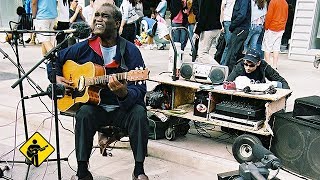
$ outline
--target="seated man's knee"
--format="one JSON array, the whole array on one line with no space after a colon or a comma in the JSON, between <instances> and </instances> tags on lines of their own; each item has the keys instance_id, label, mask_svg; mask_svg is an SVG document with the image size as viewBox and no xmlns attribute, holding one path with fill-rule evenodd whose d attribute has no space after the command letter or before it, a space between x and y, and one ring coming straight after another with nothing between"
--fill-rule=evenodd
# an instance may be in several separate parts
<instances>
[{"instance_id":1,"label":"seated man's knee","mask_svg":"<svg viewBox=\"0 0 320 180\"><path fill-rule=\"evenodd\" d=\"M130 114L133 119L135 119L135 121L141 121L139 120L145 121L147 120L146 116L147 118L146 110L143 106L139 105L135 105L131 110L131 113Z\"/></svg>"},{"instance_id":2,"label":"seated man's knee","mask_svg":"<svg viewBox=\"0 0 320 180\"><path fill-rule=\"evenodd\" d=\"M91 118L94 114L93 107L94 109L94 107L90 105L82 105L77 112L75 116L75 117L77 121L79 120L90 119L90 116Z\"/></svg>"}]
</instances>

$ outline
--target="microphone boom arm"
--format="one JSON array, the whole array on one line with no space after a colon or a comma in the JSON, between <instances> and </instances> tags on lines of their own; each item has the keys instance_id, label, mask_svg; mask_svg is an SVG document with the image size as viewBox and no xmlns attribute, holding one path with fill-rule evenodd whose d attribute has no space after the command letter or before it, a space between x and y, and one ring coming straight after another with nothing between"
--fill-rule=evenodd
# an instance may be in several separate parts
<instances>
[{"instance_id":1,"label":"microphone boom arm","mask_svg":"<svg viewBox=\"0 0 320 180\"><path fill-rule=\"evenodd\" d=\"M6 54L0 47L0 51L4 56L3 60L4 59L7 58L18 70L24 74L25 74L25 71L16 63L7 55L9 54ZM37 84L28 76L26 77L31 83L32 81L32 83L36 88L42 92L44 92L41 87Z\"/></svg>"},{"instance_id":2,"label":"microphone boom arm","mask_svg":"<svg viewBox=\"0 0 320 180\"><path fill-rule=\"evenodd\" d=\"M55 56L55 53L60 50L61 46L69 39L74 35L72 33L70 34L60 43L55 47L53 48L48 52L47 53L44 57L43 59L42 59L37 63L27 72L11 86L13 89L21 82L32 72L42 63L47 59L49 59L53 56Z\"/></svg>"}]
</instances>

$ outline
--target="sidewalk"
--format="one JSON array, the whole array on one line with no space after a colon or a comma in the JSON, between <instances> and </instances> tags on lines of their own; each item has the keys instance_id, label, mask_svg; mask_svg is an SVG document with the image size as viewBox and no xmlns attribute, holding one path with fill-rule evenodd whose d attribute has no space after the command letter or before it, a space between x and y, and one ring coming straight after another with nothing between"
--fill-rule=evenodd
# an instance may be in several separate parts
<instances>
[{"instance_id":1,"label":"sidewalk","mask_svg":"<svg viewBox=\"0 0 320 180\"><path fill-rule=\"evenodd\" d=\"M145 169L150 179L160 180L198 179L205 180L217 179L217 173L232 171L238 168L238 164L234 159L231 153L231 145L233 138L228 135L224 135L220 137L221 133L214 131L208 131L214 138L205 138L197 134L193 129L186 137L178 137L176 141L158 140L150 140L148 146L149 157L146 158ZM20 98L19 88L12 89L11 86L17 79L17 71L10 61L1 59L1 65L0 78L1 82L0 87L0 157L12 149L15 145L15 130L16 129L16 146L24 141L25 137L21 107L21 103L19 106L17 128L15 128L16 109ZM286 78L293 92L292 96L288 100L287 112L293 110L294 99L300 97L320 94L320 87L319 83L320 70L313 67L312 63L292 61L288 60L284 54L280 54L279 69L281 75ZM113 157L101 157L99 150L95 150L90 161L90 169L96 179L115 179L123 180L130 179L134 164L131 150L125 148L112 150ZM54 120L43 105L38 98L36 98L25 101L27 116L29 137L37 130L56 148L55 137ZM61 163L63 179L69 179L74 173L72 169L76 169L76 161L74 151L74 135L62 127L64 127L73 131L73 122L72 118L64 116L60 116L61 124L59 127L60 145L61 157L68 157L70 153L69 161L70 167L66 161ZM168 50L146 50L140 48L147 67L150 69L150 76L156 75L167 70L168 60ZM32 67L41 59L41 51L39 45L33 46L27 45L26 48L19 46L20 61L26 72ZM47 163L45 162L38 168L31 167L30 174L28 179L32 180L41 179L57 179L57 169L56 162L49 162L47 167ZM38 68L29 76L45 90L48 85L45 69ZM28 166L23 164L15 164L14 168L8 173L16 180L23 179ZM6 44L0 44L0 48L2 49L15 61L16 59L10 47ZM30 95L35 93L25 79L23 82L24 90L24 95ZM283 179L299 179L281 171L279 176ZM51 110L51 102L49 98L43 97L42 99L45 105ZM15 160L24 160L18 149L15 155ZM3 157L2 160L12 160L13 152L8 155ZM147 82L148 88L150 91L156 84ZM128 143L117 143L117 146L121 146L128 147ZM54 152L49 158L55 158L57 152ZM5 165L1 162L0 166L1 168ZM0 53L0 58L4 56ZM215 139L218 137L222 139Z\"/></svg>"}]
</instances>

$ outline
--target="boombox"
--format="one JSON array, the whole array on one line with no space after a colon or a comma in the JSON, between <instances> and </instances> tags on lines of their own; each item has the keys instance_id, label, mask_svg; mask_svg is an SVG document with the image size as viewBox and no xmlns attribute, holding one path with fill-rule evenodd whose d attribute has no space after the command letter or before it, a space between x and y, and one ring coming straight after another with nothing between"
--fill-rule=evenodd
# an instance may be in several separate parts
<instances>
[{"instance_id":1,"label":"boombox","mask_svg":"<svg viewBox=\"0 0 320 180\"><path fill-rule=\"evenodd\" d=\"M212 64L208 64L193 62L182 63L180 70L180 73L183 78L187 80L203 83L222 84L226 79L228 75L228 68L227 66Z\"/></svg>"}]
</instances>

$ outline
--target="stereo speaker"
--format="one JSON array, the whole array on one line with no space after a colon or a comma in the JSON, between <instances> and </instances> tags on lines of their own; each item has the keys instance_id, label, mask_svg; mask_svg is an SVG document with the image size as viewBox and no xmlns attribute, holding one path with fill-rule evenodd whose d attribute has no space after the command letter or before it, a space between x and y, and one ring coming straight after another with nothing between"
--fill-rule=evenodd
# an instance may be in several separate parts
<instances>
[{"instance_id":1,"label":"stereo speaker","mask_svg":"<svg viewBox=\"0 0 320 180\"><path fill-rule=\"evenodd\" d=\"M299 116L307 116L316 115L320 115L320 96L309 96L307 97L297 98L295 101L294 107L293 114L294 117Z\"/></svg>"},{"instance_id":2,"label":"stereo speaker","mask_svg":"<svg viewBox=\"0 0 320 180\"><path fill-rule=\"evenodd\" d=\"M185 63L182 63L180 70L181 75L184 79L196 82L206 83L215 84L222 84L226 79L228 75L228 68L229 67L216 64L208 64L193 62L189 62Z\"/></svg>"},{"instance_id":3,"label":"stereo speaker","mask_svg":"<svg viewBox=\"0 0 320 180\"><path fill-rule=\"evenodd\" d=\"M274 116L274 124L273 128L274 136L272 139L271 150L282 162L283 166L288 169L304 176L314 179L318 179L320 176L320 158L319 154L320 144L320 126L319 115L311 116L307 116L293 117L291 112L289 113L276 113Z\"/></svg>"}]
</instances>

